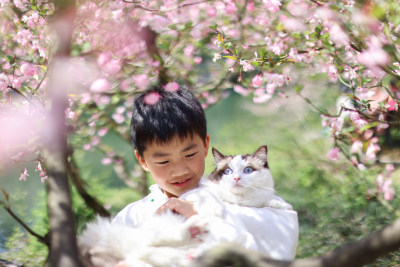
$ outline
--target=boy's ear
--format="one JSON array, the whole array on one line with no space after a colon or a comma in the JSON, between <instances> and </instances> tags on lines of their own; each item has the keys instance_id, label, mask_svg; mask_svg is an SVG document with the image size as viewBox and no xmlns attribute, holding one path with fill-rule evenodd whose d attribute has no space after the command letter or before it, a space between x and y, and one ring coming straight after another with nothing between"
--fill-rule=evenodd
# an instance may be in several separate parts
<instances>
[{"instance_id":1,"label":"boy's ear","mask_svg":"<svg viewBox=\"0 0 400 267\"><path fill-rule=\"evenodd\" d=\"M135 151L135 155L138 161L141 166L145 171L149 171L148 165L147 164L144 158L145 157L140 156L139 152L136 149Z\"/></svg>"},{"instance_id":2,"label":"boy's ear","mask_svg":"<svg viewBox=\"0 0 400 267\"><path fill-rule=\"evenodd\" d=\"M206 136L206 137L204 145L205 147L205 158L208 154L209 144L210 137L208 133Z\"/></svg>"}]
</instances>

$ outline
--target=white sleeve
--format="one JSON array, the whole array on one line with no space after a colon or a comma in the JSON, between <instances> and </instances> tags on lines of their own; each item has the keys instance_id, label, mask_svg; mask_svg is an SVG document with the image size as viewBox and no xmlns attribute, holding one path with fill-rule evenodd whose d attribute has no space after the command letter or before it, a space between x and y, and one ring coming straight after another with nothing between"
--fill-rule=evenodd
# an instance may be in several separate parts
<instances>
[{"instance_id":1,"label":"white sleeve","mask_svg":"<svg viewBox=\"0 0 400 267\"><path fill-rule=\"evenodd\" d=\"M270 208L269 207L257 208L239 206L234 204L226 204L226 221L235 226L246 234L250 234L253 238L255 244L245 246L252 249L255 247L257 251L265 254L274 259L281 260L293 260L296 254L296 250L298 242L299 228L297 214L297 212L293 210L289 210Z\"/></svg>"}]
</instances>

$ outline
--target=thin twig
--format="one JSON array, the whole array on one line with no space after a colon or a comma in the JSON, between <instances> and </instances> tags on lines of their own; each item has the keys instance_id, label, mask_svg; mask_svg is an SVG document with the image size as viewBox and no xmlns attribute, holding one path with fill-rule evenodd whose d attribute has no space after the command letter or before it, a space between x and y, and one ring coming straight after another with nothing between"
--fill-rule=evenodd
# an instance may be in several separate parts
<instances>
[{"instance_id":1,"label":"thin twig","mask_svg":"<svg viewBox=\"0 0 400 267\"><path fill-rule=\"evenodd\" d=\"M10 205L5 206L4 204L4 208L23 228L29 232L29 234L30 234L38 239L38 241L48 246L49 248L50 244L49 239L48 240L48 235L42 236L33 231L30 227L26 224L11 210Z\"/></svg>"}]
</instances>

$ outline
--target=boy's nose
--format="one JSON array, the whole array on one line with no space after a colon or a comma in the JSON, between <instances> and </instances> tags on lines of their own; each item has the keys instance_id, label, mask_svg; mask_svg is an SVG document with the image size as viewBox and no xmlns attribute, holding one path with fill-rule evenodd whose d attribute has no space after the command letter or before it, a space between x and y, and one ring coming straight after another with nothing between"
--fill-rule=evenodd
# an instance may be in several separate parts
<instances>
[{"instance_id":1,"label":"boy's nose","mask_svg":"<svg viewBox=\"0 0 400 267\"><path fill-rule=\"evenodd\" d=\"M173 177L177 177L184 176L188 174L189 174L189 170L186 165L182 164L177 164L173 170L171 174Z\"/></svg>"}]
</instances>

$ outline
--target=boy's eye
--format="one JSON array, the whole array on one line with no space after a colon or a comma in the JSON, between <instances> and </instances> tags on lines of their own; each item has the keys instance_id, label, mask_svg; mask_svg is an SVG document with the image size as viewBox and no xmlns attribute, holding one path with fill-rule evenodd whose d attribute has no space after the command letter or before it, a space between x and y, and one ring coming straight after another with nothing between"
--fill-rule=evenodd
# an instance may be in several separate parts
<instances>
[{"instance_id":1,"label":"boy's eye","mask_svg":"<svg viewBox=\"0 0 400 267\"><path fill-rule=\"evenodd\" d=\"M163 161L161 162L157 162L157 164L162 165L164 165L168 163L170 161Z\"/></svg>"},{"instance_id":2,"label":"boy's eye","mask_svg":"<svg viewBox=\"0 0 400 267\"><path fill-rule=\"evenodd\" d=\"M194 156L198 153L196 152L194 152L194 153L186 155L186 158L189 158Z\"/></svg>"}]
</instances>

